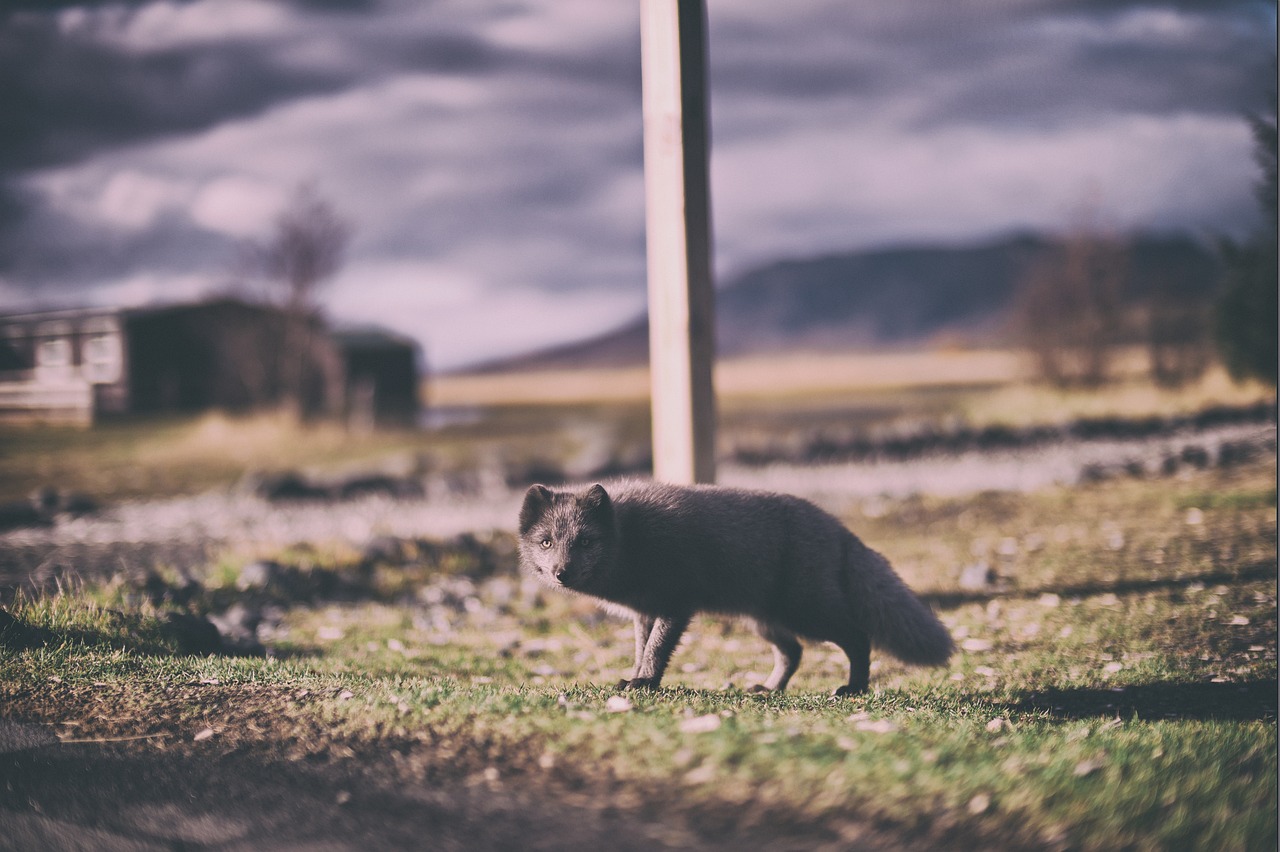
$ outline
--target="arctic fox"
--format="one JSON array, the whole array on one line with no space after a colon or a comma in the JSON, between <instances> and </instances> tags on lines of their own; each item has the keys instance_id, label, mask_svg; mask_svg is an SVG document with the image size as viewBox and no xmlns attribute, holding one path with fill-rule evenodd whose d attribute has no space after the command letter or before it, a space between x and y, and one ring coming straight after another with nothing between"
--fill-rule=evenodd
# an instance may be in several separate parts
<instances>
[{"instance_id":1,"label":"arctic fox","mask_svg":"<svg viewBox=\"0 0 1280 852\"><path fill-rule=\"evenodd\" d=\"M611 485L609 492L599 483L577 493L533 485L526 494L519 516L519 549L521 565L541 582L598 599L608 608L634 617L636 662L632 675L617 685L624 689L656 689L686 626L696 612L745 616L774 648L774 668L760 690L783 690L799 665L803 649L797 637L831 641L844 650L851 663L848 683L837 688L834 695L856 695L868 689L870 647L881 647L908 664L945 665L953 650L952 638L930 609L912 593L882 556L867 547L837 519L808 501L788 495L712 486L682 486L636 481Z\"/></svg>"}]
</instances>

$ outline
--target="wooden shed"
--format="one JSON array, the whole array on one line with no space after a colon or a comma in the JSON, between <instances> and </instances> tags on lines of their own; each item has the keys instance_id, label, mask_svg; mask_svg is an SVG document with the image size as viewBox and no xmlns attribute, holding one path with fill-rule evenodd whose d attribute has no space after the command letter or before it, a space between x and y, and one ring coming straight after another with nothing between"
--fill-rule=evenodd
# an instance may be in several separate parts
<instances>
[{"instance_id":1,"label":"wooden shed","mask_svg":"<svg viewBox=\"0 0 1280 852\"><path fill-rule=\"evenodd\" d=\"M317 316L301 322L273 306L223 298L206 302L134 309L59 310L0 316L0 420L61 423L87 425L104 416L221 410L240 412L277 406L284 400L293 376L301 375L301 412L309 416L351 416L371 426L416 424L418 412L418 348L410 339L374 329L336 334Z\"/></svg>"},{"instance_id":2,"label":"wooden shed","mask_svg":"<svg viewBox=\"0 0 1280 852\"><path fill-rule=\"evenodd\" d=\"M411 339L378 327L364 327L335 332L332 337L341 358L345 377L345 396L348 421L358 428L385 427L412 428L418 424L421 410L420 383L422 373L421 352L416 342Z\"/></svg>"}]
</instances>

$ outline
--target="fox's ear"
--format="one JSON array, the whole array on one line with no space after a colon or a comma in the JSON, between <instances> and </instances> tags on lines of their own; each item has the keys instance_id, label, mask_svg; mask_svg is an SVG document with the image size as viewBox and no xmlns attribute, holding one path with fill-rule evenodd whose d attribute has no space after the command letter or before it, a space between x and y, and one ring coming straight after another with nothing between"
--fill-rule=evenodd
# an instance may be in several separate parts
<instances>
[{"instance_id":1,"label":"fox's ear","mask_svg":"<svg viewBox=\"0 0 1280 852\"><path fill-rule=\"evenodd\" d=\"M578 498L579 505L587 513L612 514L612 505L609 495L602 485L596 484L591 487Z\"/></svg>"},{"instance_id":2,"label":"fox's ear","mask_svg":"<svg viewBox=\"0 0 1280 852\"><path fill-rule=\"evenodd\" d=\"M522 535L530 530L542 517L553 500L553 493L543 485L533 485L527 491L519 514L519 531Z\"/></svg>"}]
</instances>

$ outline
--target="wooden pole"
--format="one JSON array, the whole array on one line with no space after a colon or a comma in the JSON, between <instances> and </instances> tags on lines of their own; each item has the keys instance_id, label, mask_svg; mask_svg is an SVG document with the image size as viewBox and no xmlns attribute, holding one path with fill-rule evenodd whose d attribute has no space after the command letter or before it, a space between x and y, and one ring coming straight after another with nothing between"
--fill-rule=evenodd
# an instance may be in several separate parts
<instances>
[{"instance_id":1,"label":"wooden pole","mask_svg":"<svg viewBox=\"0 0 1280 852\"><path fill-rule=\"evenodd\" d=\"M711 266L705 0L641 0L644 137L652 422L655 479L684 484L715 481L715 405L712 374L714 355L714 301Z\"/></svg>"}]
</instances>

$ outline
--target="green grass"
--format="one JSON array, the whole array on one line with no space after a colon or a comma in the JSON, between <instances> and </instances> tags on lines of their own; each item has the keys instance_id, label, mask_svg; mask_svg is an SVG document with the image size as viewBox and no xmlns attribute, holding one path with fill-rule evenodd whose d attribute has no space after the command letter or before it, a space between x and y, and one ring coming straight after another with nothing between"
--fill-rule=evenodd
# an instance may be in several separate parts
<instances>
[{"instance_id":1,"label":"green grass","mask_svg":"<svg viewBox=\"0 0 1280 852\"><path fill-rule=\"evenodd\" d=\"M268 658L185 656L168 615L122 583L15 602L0 653L0 715L50 724L65 740L127 740L145 748L253 750L287 759L381 761L389 754L406 783L511 784L681 826L696 839L730 823L769 843L852 842L867 832L905 846L955 845L1003 848L1272 849L1276 833L1276 515L1273 467L1261 464L1227 473L1201 472L1176 480L1111 482L1026 495L988 494L961 500L916 498L870 507L849 524L896 563L912 585L933 599L962 649L945 670L913 670L876 655L870 695L848 701L827 695L846 676L844 657L830 646L811 646L787 694L760 696L743 691L769 670L768 646L730 621L696 619L660 692L618 695L609 687L630 664L630 628L579 599L524 588L506 569L475 581L473 606L446 607L418 591L438 581L427 565L378 568L347 602L308 602L277 589L269 600L289 609ZM237 598L233 565L212 568L193 612L222 609ZM1001 591L973 593L956 588L959 568L976 558L991 558L1003 581ZM355 575L339 550L280 555L342 576Z\"/></svg>"}]
</instances>

